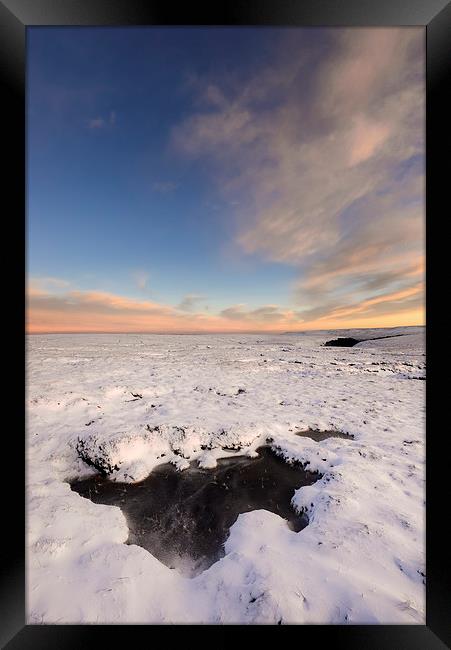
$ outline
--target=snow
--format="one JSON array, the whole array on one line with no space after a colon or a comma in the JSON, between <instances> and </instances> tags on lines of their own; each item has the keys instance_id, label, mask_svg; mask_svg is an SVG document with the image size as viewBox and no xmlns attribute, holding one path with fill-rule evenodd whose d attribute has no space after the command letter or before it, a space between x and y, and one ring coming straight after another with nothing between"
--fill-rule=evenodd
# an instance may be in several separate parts
<instances>
[{"instance_id":1,"label":"snow","mask_svg":"<svg viewBox=\"0 0 451 650\"><path fill-rule=\"evenodd\" d=\"M28 335L27 339L27 623L157 623L164 622L261 623L425 623L425 380L424 328L397 328L393 330L354 330L272 335ZM96 472L78 457L77 446L113 469L110 479L129 482L142 480L158 463L171 462L182 472L194 459L204 468L214 467L218 458L237 453L252 455L268 438L273 449L289 462L297 460L323 475L314 485L302 487L293 494L292 507L309 514L309 526L295 534L278 515L262 510L239 515L225 544L225 557L191 580L164 565L141 547L124 544L128 536L127 522L120 508L95 504L71 490L68 482ZM324 342L341 335L364 339L394 333L404 336L363 342L352 348L324 347ZM309 428L323 430L335 429L355 436L351 439L329 438L319 443L295 433Z\"/></svg>"}]
</instances>

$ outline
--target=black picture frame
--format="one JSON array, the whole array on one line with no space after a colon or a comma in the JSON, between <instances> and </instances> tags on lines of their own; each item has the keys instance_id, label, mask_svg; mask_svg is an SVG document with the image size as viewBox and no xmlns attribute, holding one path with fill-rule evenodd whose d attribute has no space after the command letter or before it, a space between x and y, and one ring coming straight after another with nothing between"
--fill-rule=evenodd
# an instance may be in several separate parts
<instances>
[{"instance_id":1,"label":"black picture frame","mask_svg":"<svg viewBox=\"0 0 451 650\"><path fill-rule=\"evenodd\" d=\"M3 204L10 206L2 222L8 230L8 248L15 246L16 277L21 280L26 261L24 241L26 237L25 120L25 95L26 29L31 26L144 25L271 25L310 26L424 26L426 35L427 97L426 237L427 251L427 354L428 372L427 393L427 493L426 526L427 546L426 625L331 625L283 626L224 626L210 630L204 636L209 644L228 646L237 627L245 642L257 642L248 635L262 630L268 642L293 630L301 643L332 644L348 648L389 649L407 648L432 650L451 647L451 610L450 563L443 511L451 495L446 471L442 471L442 461L447 456L439 428L431 429L432 414L444 407L440 395L441 383L436 378L437 359L442 353L439 339L432 337L434 315L432 302L437 291L437 278L447 276L445 247L440 254L431 254L432 239L446 206L446 162L439 157L447 142L447 119L451 112L446 96L451 60L451 4L446 0L262 0L231 0L204 5L199 2L176 5L156 0L0 0L0 59L5 131L10 138L3 186ZM7 547L3 554L0 584L0 645L11 650L30 648L80 648L92 645L105 646L132 645L135 632L144 633L148 643L154 642L156 626L88 625L25 625L25 531L24 510L25 438L20 433L26 429L20 387L22 375L17 389L18 401L14 411L14 435L7 456L5 484L14 487L12 498L18 519L8 530ZM20 339L13 363L21 370L23 339L20 334L25 312L22 288L16 286L7 300L9 309L18 321L16 330ZM189 634L189 645L203 640L198 626L165 626L163 639L174 641L173 634Z\"/></svg>"}]
</instances>

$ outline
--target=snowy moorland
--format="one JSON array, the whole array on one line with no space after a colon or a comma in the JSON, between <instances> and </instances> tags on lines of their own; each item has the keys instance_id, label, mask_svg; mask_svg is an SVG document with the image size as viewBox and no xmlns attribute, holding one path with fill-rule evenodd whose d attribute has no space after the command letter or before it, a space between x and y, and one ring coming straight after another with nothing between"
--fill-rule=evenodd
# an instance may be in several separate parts
<instances>
[{"instance_id":1,"label":"snowy moorland","mask_svg":"<svg viewBox=\"0 0 451 650\"><path fill-rule=\"evenodd\" d=\"M357 330L271 335L156 335L136 334L34 335L27 338L27 623L387 623L425 624L425 380L424 328L398 328L394 330ZM226 542L224 557L194 578L166 566L141 547L125 544L128 534L126 518L118 507L95 504L71 490L70 481L96 473L79 455L110 471L111 481L140 482L156 465L171 461L181 472L194 462L205 468L214 467L217 459L235 453L252 455L266 440L288 462L297 460L323 475L315 484L299 488L293 495L292 507L309 515L309 525L296 534L280 516L261 509L239 515ZM337 336L365 338L403 333L400 337L363 342L351 348L323 347L324 342ZM350 433L354 439L331 438L318 442L295 434L310 428Z\"/></svg>"}]
</instances>

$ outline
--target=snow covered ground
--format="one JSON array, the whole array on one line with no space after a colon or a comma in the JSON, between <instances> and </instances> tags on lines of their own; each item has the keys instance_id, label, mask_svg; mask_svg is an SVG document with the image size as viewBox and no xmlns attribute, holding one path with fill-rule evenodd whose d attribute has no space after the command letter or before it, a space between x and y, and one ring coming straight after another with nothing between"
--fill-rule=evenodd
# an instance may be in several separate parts
<instances>
[{"instance_id":1,"label":"snow covered ground","mask_svg":"<svg viewBox=\"0 0 451 650\"><path fill-rule=\"evenodd\" d=\"M27 623L151 623L155 622L262 623L425 623L425 380L424 328L398 328L394 330L355 330L273 335L37 335L27 336ZM141 547L124 544L129 532L120 508L92 503L71 490L69 481L96 472L79 458L77 448L113 470L111 479L130 482L142 480L158 463L172 462L182 471L193 459L210 468L233 447L251 455L270 437L272 447L289 460L298 459L323 475L317 483L296 490L292 506L307 512L311 523L297 534L278 515L260 509L239 516L225 545L225 557L193 579L167 567ZM405 336L361 343L351 348L323 347L324 341L340 336L368 338L402 332ZM354 435L354 440L330 438L319 443L294 433L307 429L334 429Z\"/></svg>"}]
</instances>

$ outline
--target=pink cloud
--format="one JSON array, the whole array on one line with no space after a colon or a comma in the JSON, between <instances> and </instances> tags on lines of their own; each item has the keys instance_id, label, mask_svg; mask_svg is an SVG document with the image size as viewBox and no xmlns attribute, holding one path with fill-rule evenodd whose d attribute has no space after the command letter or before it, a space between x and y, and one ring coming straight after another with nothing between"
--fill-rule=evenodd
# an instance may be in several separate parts
<instances>
[{"instance_id":1,"label":"pink cloud","mask_svg":"<svg viewBox=\"0 0 451 650\"><path fill-rule=\"evenodd\" d=\"M236 227L236 245L244 253L291 266L298 270L298 280L294 283L293 300L303 311L328 313L337 301L356 302L363 287L368 299L375 297L383 281L387 292L395 292L415 283L408 270L421 262L424 255L424 175L421 171L394 183L400 170L411 158L424 156L424 30L418 28L334 29L330 55L319 61L314 82L306 90L304 98L302 81L306 63L302 50L298 58L295 43L290 42L290 54L242 82L242 77L234 84L232 72L222 85L216 78L213 91L210 79L196 81L197 91L202 100L192 115L174 129L172 145L187 156L208 158L213 179L232 207L232 199L240 199L233 211Z\"/></svg>"},{"instance_id":2,"label":"pink cloud","mask_svg":"<svg viewBox=\"0 0 451 650\"><path fill-rule=\"evenodd\" d=\"M350 166L358 164L367 160L372 157L375 153L387 139L390 133L391 128L389 124L379 123L370 121L363 116L356 117L355 125L350 136L350 157L349 162Z\"/></svg>"},{"instance_id":3,"label":"pink cloud","mask_svg":"<svg viewBox=\"0 0 451 650\"><path fill-rule=\"evenodd\" d=\"M244 305L237 305L224 309L218 314L190 311L149 301L133 300L123 296L97 291L71 291L64 294L53 294L30 287L27 298L27 329L28 333L51 332L200 332L223 332L282 331L331 327L358 327L362 319L373 319L370 325L382 327L387 318L396 318L396 311L389 307L396 305L399 319L396 324L420 324L423 318L422 306L412 302L402 303L416 297L420 290L393 293L340 310L332 310L328 317L304 322L302 312L281 308L276 305L267 305L254 309L249 309ZM380 303L384 304L385 312L378 307ZM195 307L191 300L190 309Z\"/></svg>"}]
</instances>

